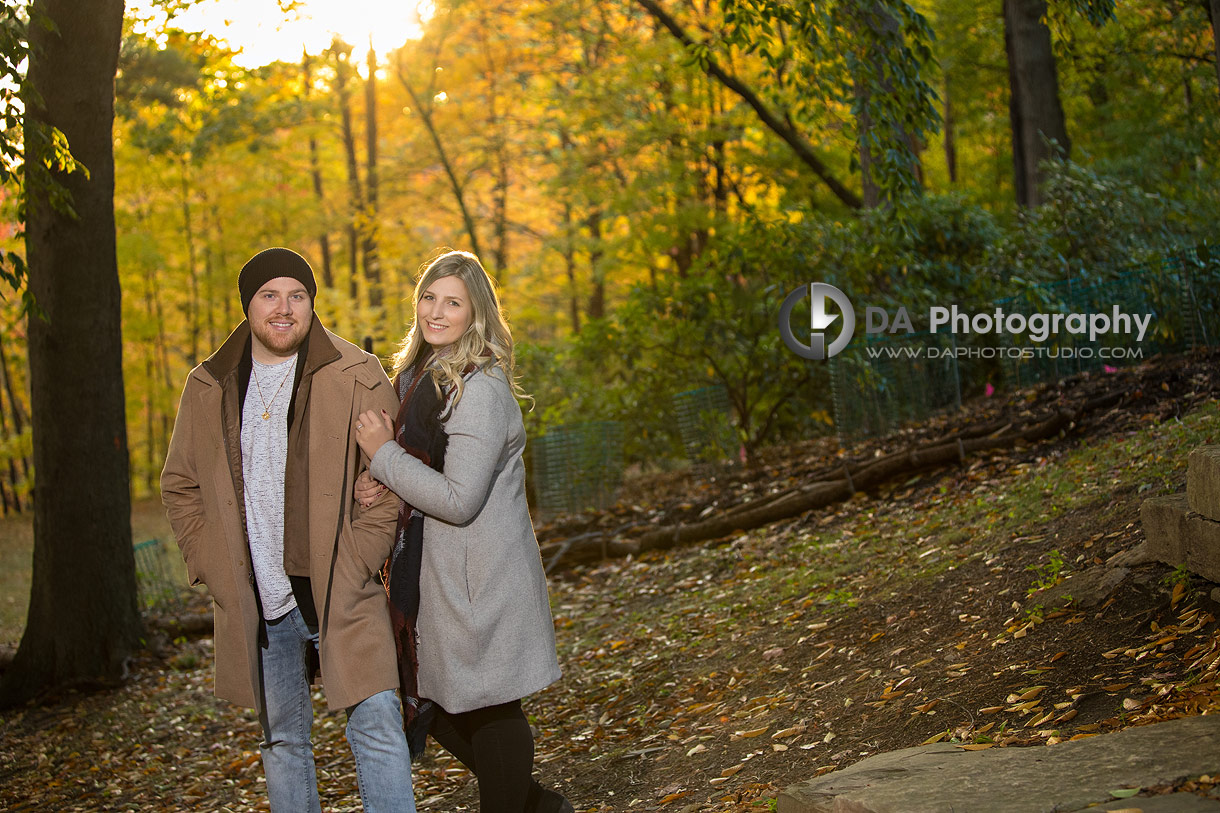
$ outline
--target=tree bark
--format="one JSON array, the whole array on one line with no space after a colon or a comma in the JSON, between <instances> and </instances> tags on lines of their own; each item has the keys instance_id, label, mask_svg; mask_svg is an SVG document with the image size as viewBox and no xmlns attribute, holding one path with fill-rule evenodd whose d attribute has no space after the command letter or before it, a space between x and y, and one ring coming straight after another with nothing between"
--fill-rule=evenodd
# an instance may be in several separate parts
<instances>
[{"instance_id":1,"label":"tree bark","mask_svg":"<svg viewBox=\"0 0 1220 813\"><path fill-rule=\"evenodd\" d=\"M33 569L28 620L16 658L0 683L0 705L18 703L44 692L70 686L110 685L122 679L130 654L139 646L142 624L138 610L130 520L129 471L122 364L120 290L116 254L112 136L115 79L123 19L123 0L96 0L85 10L71 0L35 0L31 10L29 80L34 93L25 99L28 203L26 235L30 289L47 318L29 316L29 349L37 495L35 500ZM71 196L75 216L54 207L46 176L38 177L46 143L29 135L42 126L59 128L88 173L50 174Z\"/></svg>"},{"instance_id":2,"label":"tree bark","mask_svg":"<svg viewBox=\"0 0 1220 813\"><path fill-rule=\"evenodd\" d=\"M1005 42L1009 65L1010 87L1010 118L1012 133L1015 193L1018 204L1027 207L1037 206L1041 201L1042 174L1038 163L1057 154L1067 158L1071 150L1059 94L1056 67L1049 29L1044 21L1046 10L1046 0L1004 0Z\"/></svg>"}]
</instances>

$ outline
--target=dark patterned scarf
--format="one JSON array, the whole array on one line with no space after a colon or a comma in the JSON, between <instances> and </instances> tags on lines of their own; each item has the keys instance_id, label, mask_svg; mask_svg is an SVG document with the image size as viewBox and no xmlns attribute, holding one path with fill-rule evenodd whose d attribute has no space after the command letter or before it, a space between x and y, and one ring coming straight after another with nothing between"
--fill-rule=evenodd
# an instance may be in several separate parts
<instances>
[{"instance_id":1,"label":"dark patterned scarf","mask_svg":"<svg viewBox=\"0 0 1220 813\"><path fill-rule=\"evenodd\" d=\"M419 583L423 544L423 515L404 500L400 508L393 551L389 565L386 585L396 646L403 708L404 727L413 761L422 754L435 708L432 702L418 696L418 651L417 622L420 599ZM395 382L401 402L395 425L395 438L400 447L437 471L443 470L447 438L439 417L443 402L437 395L430 370L424 368L418 375L412 370L404 370Z\"/></svg>"}]
</instances>

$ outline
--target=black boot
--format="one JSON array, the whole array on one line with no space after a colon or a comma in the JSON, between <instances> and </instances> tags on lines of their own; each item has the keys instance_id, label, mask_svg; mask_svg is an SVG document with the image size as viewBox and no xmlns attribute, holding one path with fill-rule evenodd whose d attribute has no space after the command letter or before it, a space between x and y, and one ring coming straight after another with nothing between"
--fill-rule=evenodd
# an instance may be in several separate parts
<instances>
[{"instance_id":1,"label":"black boot","mask_svg":"<svg viewBox=\"0 0 1220 813\"><path fill-rule=\"evenodd\" d=\"M575 813L573 805L561 794L555 791L543 788L536 781L532 783L527 799L526 813Z\"/></svg>"}]
</instances>

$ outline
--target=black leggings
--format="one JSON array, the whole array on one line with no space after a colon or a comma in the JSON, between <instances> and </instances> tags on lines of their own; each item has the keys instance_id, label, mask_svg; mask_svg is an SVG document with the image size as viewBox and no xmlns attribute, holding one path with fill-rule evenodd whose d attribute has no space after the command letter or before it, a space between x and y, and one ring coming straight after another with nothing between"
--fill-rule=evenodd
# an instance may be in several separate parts
<instances>
[{"instance_id":1,"label":"black leggings","mask_svg":"<svg viewBox=\"0 0 1220 813\"><path fill-rule=\"evenodd\" d=\"M453 715L439 707L431 728L432 735L444 748L457 758L477 777L480 797L480 813L521 813L528 810L536 810L544 792L532 776L534 748L532 731L517 699L510 702Z\"/></svg>"}]
</instances>

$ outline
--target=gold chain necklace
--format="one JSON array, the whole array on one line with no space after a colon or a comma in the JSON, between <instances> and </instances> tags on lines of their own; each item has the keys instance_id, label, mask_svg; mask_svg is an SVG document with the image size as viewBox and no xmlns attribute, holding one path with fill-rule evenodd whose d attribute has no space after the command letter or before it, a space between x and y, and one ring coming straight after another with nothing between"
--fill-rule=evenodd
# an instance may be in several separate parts
<instances>
[{"instance_id":1,"label":"gold chain necklace","mask_svg":"<svg viewBox=\"0 0 1220 813\"><path fill-rule=\"evenodd\" d=\"M261 388L261 383L258 378L256 365L252 365L252 372L254 376L257 390L264 405L264 411L261 416L263 420L269 420L271 416L269 411L270 405L274 404L278 394L285 384L288 377L295 371L295 367L290 365L288 370L281 382L274 393L270 403L267 402Z\"/></svg>"}]
</instances>

